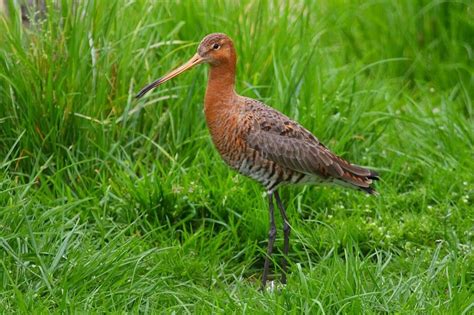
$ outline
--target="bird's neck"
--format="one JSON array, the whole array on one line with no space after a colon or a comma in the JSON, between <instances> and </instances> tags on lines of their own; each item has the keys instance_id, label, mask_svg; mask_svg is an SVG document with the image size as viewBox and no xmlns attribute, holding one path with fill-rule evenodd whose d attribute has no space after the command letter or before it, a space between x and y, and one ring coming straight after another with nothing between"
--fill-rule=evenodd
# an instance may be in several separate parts
<instances>
[{"instance_id":1,"label":"bird's neck","mask_svg":"<svg viewBox=\"0 0 474 315\"><path fill-rule=\"evenodd\" d=\"M226 153L229 151L227 145L231 143L235 140L235 134L231 131L236 129L237 118L239 111L239 97L235 91L235 63L230 63L226 64L211 65L208 84L207 86L204 105L204 111L206 120L210 133L212 139L217 149L225 159Z\"/></svg>"},{"instance_id":2,"label":"bird's neck","mask_svg":"<svg viewBox=\"0 0 474 315\"><path fill-rule=\"evenodd\" d=\"M205 100L205 111L210 112L215 111L220 109L225 110L225 106L232 106L232 99L236 97L235 86L235 60L229 60L228 62L217 65L211 65L209 75L209 79L206 91Z\"/></svg>"}]
</instances>

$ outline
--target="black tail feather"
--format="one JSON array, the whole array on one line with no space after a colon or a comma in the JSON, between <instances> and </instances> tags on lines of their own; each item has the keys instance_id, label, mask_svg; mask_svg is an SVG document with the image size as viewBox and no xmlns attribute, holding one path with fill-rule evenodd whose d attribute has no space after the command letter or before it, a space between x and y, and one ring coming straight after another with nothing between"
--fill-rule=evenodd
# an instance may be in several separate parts
<instances>
[{"instance_id":1,"label":"black tail feather","mask_svg":"<svg viewBox=\"0 0 474 315\"><path fill-rule=\"evenodd\" d=\"M369 186L370 187L357 187L361 190L367 193L367 194L374 195L378 195L378 193L374 188Z\"/></svg>"},{"instance_id":2,"label":"black tail feather","mask_svg":"<svg viewBox=\"0 0 474 315\"><path fill-rule=\"evenodd\" d=\"M379 175L376 171L372 170L368 170L370 171L370 175L367 176L367 178L374 180L378 180L380 179Z\"/></svg>"},{"instance_id":3,"label":"black tail feather","mask_svg":"<svg viewBox=\"0 0 474 315\"><path fill-rule=\"evenodd\" d=\"M370 183L368 187L361 187L359 186L360 189L371 195L378 195L378 193L374 188L370 186L373 183ZM366 178L371 181L374 180L378 180L380 179L379 175L376 171L370 170L369 171L370 173Z\"/></svg>"}]
</instances>

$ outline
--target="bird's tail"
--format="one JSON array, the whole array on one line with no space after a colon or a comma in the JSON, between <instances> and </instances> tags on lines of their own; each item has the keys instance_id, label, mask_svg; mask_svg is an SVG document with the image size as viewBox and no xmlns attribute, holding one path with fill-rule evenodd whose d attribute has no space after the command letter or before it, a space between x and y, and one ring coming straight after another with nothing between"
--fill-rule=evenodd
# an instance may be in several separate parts
<instances>
[{"instance_id":1,"label":"bird's tail","mask_svg":"<svg viewBox=\"0 0 474 315\"><path fill-rule=\"evenodd\" d=\"M337 181L338 183L358 189L364 191L369 194L374 195L378 194L372 186L374 180L379 180L380 178L377 172L360 166L354 165L338 157L337 158L339 166L343 169L343 175L338 178Z\"/></svg>"}]
</instances>

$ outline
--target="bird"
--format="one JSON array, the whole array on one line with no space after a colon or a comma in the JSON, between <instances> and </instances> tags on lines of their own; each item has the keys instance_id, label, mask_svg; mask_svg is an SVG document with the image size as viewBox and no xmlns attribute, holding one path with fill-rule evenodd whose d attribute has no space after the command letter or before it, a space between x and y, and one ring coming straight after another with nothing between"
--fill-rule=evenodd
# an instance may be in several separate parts
<instances>
[{"instance_id":1,"label":"bird","mask_svg":"<svg viewBox=\"0 0 474 315\"><path fill-rule=\"evenodd\" d=\"M237 94L235 88L237 55L232 39L224 33L213 33L204 37L197 48L197 53L185 63L144 87L136 96L137 99L142 98L146 93L186 71L200 64L210 64L209 76L204 101L204 114L213 144L227 165L238 172L259 182L267 192L270 226L268 234L268 243L265 257L261 282L262 290L266 287L272 253L277 231L275 221L275 201L283 221L283 255L281 263L282 274L280 281L284 286L287 282L287 261L291 229L285 208L277 190L284 185L301 184L335 184L357 189L371 195L377 194L372 182L379 179L377 172L371 169L352 164L333 153L309 131L299 124L275 109L257 100Z\"/></svg>"}]
</instances>

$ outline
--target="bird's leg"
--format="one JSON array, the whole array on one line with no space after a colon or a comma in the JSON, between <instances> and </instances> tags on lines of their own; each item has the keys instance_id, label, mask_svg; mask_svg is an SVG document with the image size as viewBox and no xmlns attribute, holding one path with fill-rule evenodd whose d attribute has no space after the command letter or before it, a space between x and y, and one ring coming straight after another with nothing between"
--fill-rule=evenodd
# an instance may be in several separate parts
<instances>
[{"instance_id":1,"label":"bird's leg","mask_svg":"<svg viewBox=\"0 0 474 315\"><path fill-rule=\"evenodd\" d=\"M269 238L268 243L267 254L265 258L264 269L262 279L262 289L264 289L266 285L269 268L270 259L272 254L273 249L273 245L276 237L276 228L274 216L274 215L273 192L268 192L269 210L270 223Z\"/></svg>"},{"instance_id":2,"label":"bird's leg","mask_svg":"<svg viewBox=\"0 0 474 315\"><path fill-rule=\"evenodd\" d=\"M287 279L287 257L289 249L289 238L291 230L286 213L285 209L281 201L278 191L275 191L274 196L275 194L275 199L281 215L283 219L284 244L283 254L282 261L282 271L283 271L281 280L282 284L286 284Z\"/></svg>"}]
</instances>

